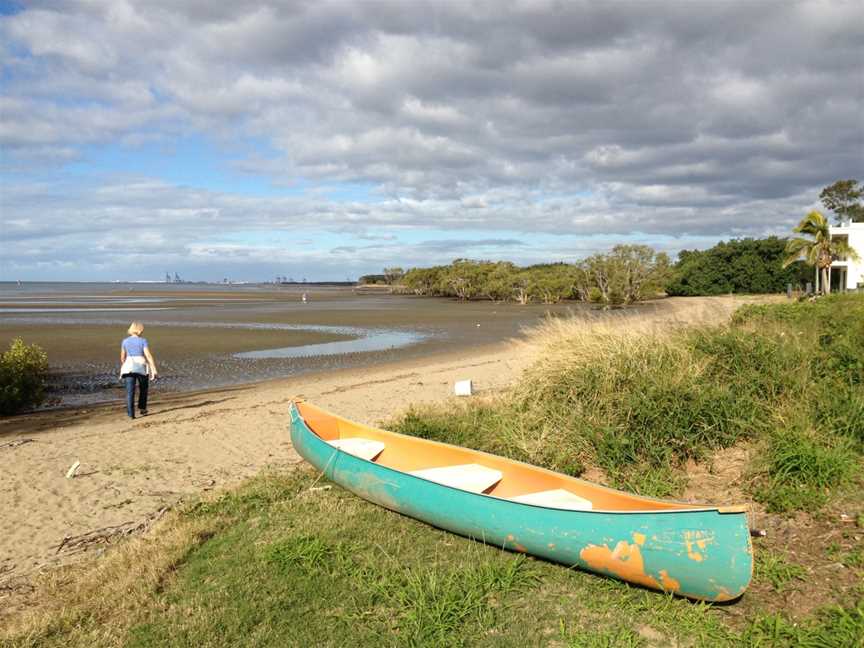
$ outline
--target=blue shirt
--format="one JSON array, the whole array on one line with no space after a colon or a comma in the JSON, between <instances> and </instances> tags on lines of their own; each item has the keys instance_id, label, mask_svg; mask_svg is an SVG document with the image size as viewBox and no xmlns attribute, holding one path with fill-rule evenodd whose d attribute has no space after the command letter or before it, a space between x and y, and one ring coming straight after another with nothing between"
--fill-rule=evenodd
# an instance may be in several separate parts
<instances>
[{"instance_id":1,"label":"blue shirt","mask_svg":"<svg viewBox=\"0 0 864 648\"><path fill-rule=\"evenodd\" d=\"M143 350L148 347L147 339L132 335L123 340L122 344L122 348L126 351L127 355L134 356L144 356Z\"/></svg>"}]
</instances>

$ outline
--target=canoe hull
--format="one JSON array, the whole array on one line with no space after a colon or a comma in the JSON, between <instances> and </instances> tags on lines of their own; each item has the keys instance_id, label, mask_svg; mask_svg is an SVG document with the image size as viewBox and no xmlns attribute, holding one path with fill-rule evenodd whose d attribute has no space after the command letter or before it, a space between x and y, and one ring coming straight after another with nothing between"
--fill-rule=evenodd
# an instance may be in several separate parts
<instances>
[{"instance_id":1,"label":"canoe hull","mask_svg":"<svg viewBox=\"0 0 864 648\"><path fill-rule=\"evenodd\" d=\"M364 499L432 525L489 544L620 579L646 587L706 601L723 601L737 598L747 589L752 575L752 550L746 511L721 512L716 508L634 512L574 511L529 505L448 487L347 454L326 443L309 428L294 405L291 409L291 440L297 452L332 481Z\"/></svg>"}]
</instances>

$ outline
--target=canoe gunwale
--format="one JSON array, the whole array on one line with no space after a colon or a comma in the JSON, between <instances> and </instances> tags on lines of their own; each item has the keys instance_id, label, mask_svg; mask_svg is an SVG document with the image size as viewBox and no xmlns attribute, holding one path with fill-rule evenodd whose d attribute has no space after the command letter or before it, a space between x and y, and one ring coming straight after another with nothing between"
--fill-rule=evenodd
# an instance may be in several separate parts
<instances>
[{"instance_id":1,"label":"canoe gunwale","mask_svg":"<svg viewBox=\"0 0 864 648\"><path fill-rule=\"evenodd\" d=\"M484 493L471 493L472 495L484 497L521 506L554 511L562 511L575 514L626 515L665 514L678 514L692 512L715 512L721 515L749 513L750 507L745 504L736 505L698 506L689 503L638 496L644 500L685 505L681 508L655 509L603 509L575 510L514 501L511 499ZM295 400L290 403L299 419L312 438L331 449L334 453L328 465L337 457L341 455L367 463L379 470L390 472L405 477L460 492L470 492L445 484L435 482L413 474L356 456L328 443L317 434L294 404L303 400ZM476 453L501 459L536 470L559 476L563 474L542 467L475 449L466 448ZM447 447L460 448L458 446L438 441L382 430L377 431L402 437L412 438ZM628 493L616 489L568 475L564 476L603 489L617 493ZM342 417L328 412L332 417L347 421ZM326 473L327 465L321 471Z\"/></svg>"}]
</instances>

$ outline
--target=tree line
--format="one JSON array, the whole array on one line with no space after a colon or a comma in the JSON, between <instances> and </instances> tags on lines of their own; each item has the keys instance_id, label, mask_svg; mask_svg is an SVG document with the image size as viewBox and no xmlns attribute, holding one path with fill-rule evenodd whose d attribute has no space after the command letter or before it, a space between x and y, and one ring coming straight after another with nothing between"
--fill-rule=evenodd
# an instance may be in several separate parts
<instances>
[{"instance_id":1,"label":"tree line","mask_svg":"<svg viewBox=\"0 0 864 648\"><path fill-rule=\"evenodd\" d=\"M827 286L827 268L835 256L859 257L838 239L831 239L827 218L814 210L795 229L795 233L806 235L789 239L773 236L761 239L744 238L721 242L708 250L682 250L674 265L667 255L644 245L617 245L608 253L596 254L576 263L552 263L520 267L510 262L458 259L447 265L405 270L399 267L384 268L382 274L361 276L360 283L390 285L394 291L422 296L449 297L461 300L486 300L552 304L567 300L592 302L606 306L630 304L661 294L688 296L736 293L743 294L782 293L790 286L803 288L813 280L812 265L824 275L823 286ZM824 206L835 214L838 222L864 222L864 190L856 179L837 181L821 190L820 199ZM795 263L799 258L806 263Z\"/></svg>"},{"instance_id":2,"label":"tree line","mask_svg":"<svg viewBox=\"0 0 864 648\"><path fill-rule=\"evenodd\" d=\"M790 267L782 266L787 254L787 239L769 237L765 239L739 239L722 242L707 250L682 250L677 263L672 263L666 254L642 245L617 245L609 253L593 255L577 263L553 263L520 267L512 263L458 259L447 265L411 269L405 272L398 268L388 269L386 282L397 292L424 296L447 297L463 300L484 300L552 304L564 301L582 301L607 306L627 305L663 294L687 296L729 294L785 293L788 285L798 288L812 280L811 270L800 264Z\"/></svg>"},{"instance_id":3,"label":"tree line","mask_svg":"<svg viewBox=\"0 0 864 648\"><path fill-rule=\"evenodd\" d=\"M458 259L448 265L410 269L393 282L397 291L423 296L451 297L464 300L514 301L523 304L531 302L552 304L567 300L586 301L607 305L628 304L648 298L662 291L669 276L671 265L668 255L643 245L617 245L608 253L596 254L577 263L553 263L520 267L512 263Z\"/></svg>"}]
</instances>

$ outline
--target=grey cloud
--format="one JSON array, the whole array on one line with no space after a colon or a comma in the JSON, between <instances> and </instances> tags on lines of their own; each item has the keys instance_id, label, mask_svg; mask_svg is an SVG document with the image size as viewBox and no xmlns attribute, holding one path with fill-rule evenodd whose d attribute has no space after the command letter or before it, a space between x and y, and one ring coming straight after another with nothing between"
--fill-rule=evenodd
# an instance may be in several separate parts
<instances>
[{"instance_id":1,"label":"grey cloud","mask_svg":"<svg viewBox=\"0 0 864 648\"><path fill-rule=\"evenodd\" d=\"M508 248L521 247L525 246L525 242L517 239L480 239L476 240L470 239L446 239L444 240L427 241L416 246L422 249L437 251L460 249L491 248Z\"/></svg>"},{"instance_id":2,"label":"grey cloud","mask_svg":"<svg viewBox=\"0 0 864 648\"><path fill-rule=\"evenodd\" d=\"M465 230L496 231L694 236L781 232L835 179L864 176L864 84L860 83L864 36L855 2L602 3L518 3L505 10L499 2L361 2L233 3L152 1L146 4L107 1L73 4L45 2L0 19L0 54L5 82L0 137L4 147L4 240L52 241L61 234L84 237L94 227L125 231L127 222L142 220L170 232L183 250L212 229L261 231L314 223L319 230L354 236L395 235L399 228ZM231 159L231 167L266 177L276 186L353 182L373 185L372 202L334 203L314 194L282 199L185 189L159 181L142 183L90 178L94 191L16 193L15 187L56 172L80 154L81 146L170 139L192 134L228 142L254 135L267 143L273 153Z\"/></svg>"}]
</instances>

